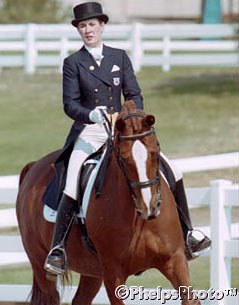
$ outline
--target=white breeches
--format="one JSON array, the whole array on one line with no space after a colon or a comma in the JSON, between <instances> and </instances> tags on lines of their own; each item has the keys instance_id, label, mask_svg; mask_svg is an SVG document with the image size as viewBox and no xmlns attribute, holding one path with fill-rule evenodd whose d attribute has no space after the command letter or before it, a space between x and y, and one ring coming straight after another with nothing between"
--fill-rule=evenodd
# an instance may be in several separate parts
<instances>
[{"instance_id":1,"label":"white breeches","mask_svg":"<svg viewBox=\"0 0 239 305\"><path fill-rule=\"evenodd\" d=\"M66 183L64 193L70 197L76 200L78 199L77 193L79 180L79 173L82 165L86 158L91 154L99 149L105 143L107 139L107 135L103 125L95 124L88 124L83 130L76 140L74 146L73 150L70 157L67 172ZM161 152L162 158L166 160L173 172L175 177L175 181L182 179L182 173L175 165L172 161L168 160L166 156Z\"/></svg>"},{"instance_id":2,"label":"white breeches","mask_svg":"<svg viewBox=\"0 0 239 305\"><path fill-rule=\"evenodd\" d=\"M77 200L78 178L81 167L86 158L91 154L96 151L105 143L107 139L107 135L103 125L95 124L88 124L83 130L75 142L73 150L70 157L67 172L66 184L65 186L64 193L73 199Z\"/></svg>"},{"instance_id":3,"label":"white breeches","mask_svg":"<svg viewBox=\"0 0 239 305\"><path fill-rule=\"evenodd\" d=\"M181 169L176 165L174 161L170 160L161 152L160 153L161 157L164 159L171 169L174 175L174 177L176 182L182 179L183 177L183 175Z\"/></svg>"}]
</instances>

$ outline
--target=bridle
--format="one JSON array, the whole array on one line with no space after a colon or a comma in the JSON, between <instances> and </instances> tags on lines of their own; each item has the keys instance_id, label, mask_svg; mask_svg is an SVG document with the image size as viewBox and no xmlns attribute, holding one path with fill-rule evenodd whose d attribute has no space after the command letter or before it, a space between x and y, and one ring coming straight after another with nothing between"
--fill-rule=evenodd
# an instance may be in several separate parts
<instances>
[{"instance_id":1,"label":"bridle","mask_svg":"<svg viewBox=\"0 0 239 305\"><path fill-rule=\"evenodd\" d=\"M100 111L105 119L103 125L108 136L108 142L107 147L110 152L112 147L114 151L116 156L116 158L118 163L126 179L127 183L129 187L130 193L135 204L136 212L137 210L138 215L144 215L142 210L138 199L135 193L135 189L141 189L153 186L153 185L157 185L157 208L159 208L162 202L162 198L160 190L160 171L158 168L158 174L153 178L142 182L130 180L126 172L125 166L119 151L120 150L116 151L113 142L112 123L105 114L103 110ZM153 127L148 130L137 134L129 135L123 135L119 133L117 135L118 142L123 141L135 141L151 135L156 133ZM145 114L133 112L121 117L124 121L133 117L140 117L144 118Z\"/></svg>"},{"instance_id":2,"label":"bridle","mask_svg":"<svg viewBox=\"0 0 239 305\"><path fill-rule=\"evenodd\" d=\"M123 161L121 157L119 151L117 154L117 159L120 166L125 176L129 186L132 197L135 203L137 212L142 215L142 209L141 211L140 206L137 197L135 193L135 189L139 188L140 189L150 187L153 185L157 185L157 198L158 206L161 204L162 200L160 190L160 174L159 176L160 171L158 169L158 175L157 175L153 178L146 181L141 182L137 181L134 181L128 178ZM118 140L121 141L135 141L151 135L156 133L153 127L151 127L150 130L138 134L130 135L124 135L118 134ZM130 113L122 117L122 119L125 120L129 119L133 117L140 117L144 118L145 116L144 114L136 113Z\"/></svg>"}]
</instances>

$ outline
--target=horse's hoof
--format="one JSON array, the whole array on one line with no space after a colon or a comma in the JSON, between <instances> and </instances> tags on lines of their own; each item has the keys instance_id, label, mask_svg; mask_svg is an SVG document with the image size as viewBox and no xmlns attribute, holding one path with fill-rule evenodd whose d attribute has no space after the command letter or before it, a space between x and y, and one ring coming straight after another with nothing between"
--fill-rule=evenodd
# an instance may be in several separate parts
<instances>
[{"instance_id":1,"label":"horse's hoof","mask_svg":"<svg viewBox=\"0 0 239 305\"><path fill-rule=\"evenodd\" d=\"M53 274L49 272L46 272L46 279L51 281L56 282L57 280L57 275Z\"/></svg>"}]
</instances>

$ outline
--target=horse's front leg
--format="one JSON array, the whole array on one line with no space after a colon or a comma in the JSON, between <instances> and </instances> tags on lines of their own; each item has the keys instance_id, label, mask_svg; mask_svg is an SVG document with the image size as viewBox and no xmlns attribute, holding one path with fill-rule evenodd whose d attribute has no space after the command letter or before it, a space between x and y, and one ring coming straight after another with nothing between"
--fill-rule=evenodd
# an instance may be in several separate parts
<instances>
[{"instance_id":1,"label":"horse's front leg","mask_svg":"<svg viewBox=\"0 0 239 305\"><path fill-rule=\"evenodd\" d=\"M98 292L100 288L102 283L102 279L100 278L92 277L81 275L79 285L73 300L72 303L72 305L91 305L94 298Z\"/></svg>"},{"instance_id":2,"label":"horse's front leg","mask_svg":"<svg viewBox=\"0 0 239 305\"><path fill-rule=\"evenodd\" d=\"M178 291L182 300L182 305L200 305L201 303L195 296L193 293L193 289L190 283L188 264L188 263L183 251L178 251L178 253L176 253L170 258L166 262L163 267L160 263L158 268L169 280L172 284L174 288Z\"/></svg>"},{"instance_id":3,"label":"horse's front leg","mask_svg":"<svg viewBox=\"0 0 239 305\"><path fill-rule=\"evenodd\" d=\"M104 283L107 293L111 305L122 305L126 304L122 301L125 299L125 293L121 285L124 285L126 281L126 276L122 274L124 273L120 267L121 264L118 262L112 262L107 260L107 264L103 264L103 273Z\"/></svg>"},{"instance_id":4,"label":"horse's front leg","mask_svg":"<svg viewBox=\"0 0 239 305\"><path fill-rule=\"evenodd\" d=\"M111 278L106 277L104 281L104 283L107 293L111 305L122 305L126 304L122 301L126 299L125 294L126 294L126 290L124 288L125 281L120 280L118 277L109 277Z\"/></svg>"}]
</instances>

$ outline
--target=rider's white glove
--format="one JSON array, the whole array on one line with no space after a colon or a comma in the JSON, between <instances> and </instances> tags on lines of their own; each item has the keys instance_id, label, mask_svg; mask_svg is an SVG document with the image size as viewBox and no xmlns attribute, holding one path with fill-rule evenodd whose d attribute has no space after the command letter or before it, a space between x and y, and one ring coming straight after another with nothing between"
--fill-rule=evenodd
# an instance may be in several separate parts
<instances>
[{"instance_id":1,"label":"rider's white glove","mask_svg":"<svg viewBox=\"0 0 239 305\"><path fill-rule=\"evenodd\" d=\"M104 106L99 106L95 108L95 109L90 112L89 117L92 122L97 123L102 123L106 120L105 119L102 114L100 110L100 109L105 110L106 110L106 107Z\"/></svg>"}]
</instances>

